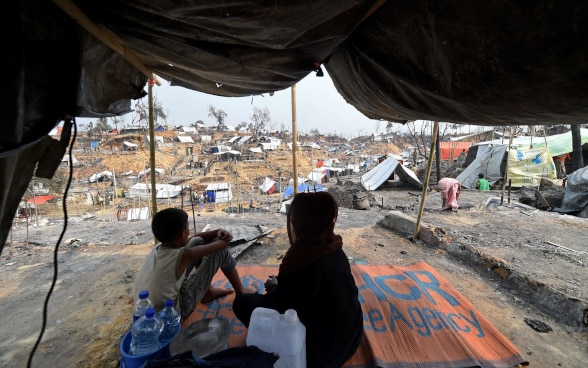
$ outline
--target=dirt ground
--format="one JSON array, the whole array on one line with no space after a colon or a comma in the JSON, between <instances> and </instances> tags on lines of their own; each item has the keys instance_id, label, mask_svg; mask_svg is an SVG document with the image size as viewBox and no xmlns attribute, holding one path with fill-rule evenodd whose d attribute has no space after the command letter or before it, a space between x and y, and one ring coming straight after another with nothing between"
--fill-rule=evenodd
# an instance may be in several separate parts
<instances>
[{"instance_id":1,"label":"dirt ground","mask_svg":"<svg viewBox=\"0 0 588 368\"><path fill-rule=\"evenodd\" d=\"M575 315L567 319L547 311L562 296L570 303L577 302L586 306L588 299L588 220L520 207L515 193L499 207L485 206L490 197L501 197L499 192L464 191L459 202L461 207L457 213L439 211L442 203L437 193L427 193L422 221L436 227L444 245L432 245L419 240L412 242L407 237L379 224L392 210L417 218L420 202L420 191L400 188L390 188L372 192L372 206L365 211L341 207L336 229L344 238L344 249L352 263L405 265L418 261L426 261L438 271L507 337L517 346L533 367L588 367L588 345L587 326L579 322L582 317L573 310L565 311L569 304L563 303L560 312ZM131 290L134 276L153 243L148 220L130 222L113 220L113 215L99 212L91 216L71 216L55 258L55 245L65 225L63 219L53 218L46 226L30 227L15 224L0 258L0 299L4 308L0 320L0 367L24 367L42 328L43 309L56 267L58 272L56 286L48 302L47 322L42 340L32 360L32 367L118 367L119 359L118 343L129 326L132 306ZM196 226L261 225L275 229L258 244L253 245L237 258L243 264L278 264L288 246L284 214L272 211L244 214L227 214L219 211L202 213L196 216ZM541 321L552 328L552 332L542 333L530 327L524 319ZM539 293L532 294L522 279L532 280ZM481 261L485 257L502 261L501 267ZM478 256L478 261L471 256L473 248Z\"/></svg>"}]
</instances>

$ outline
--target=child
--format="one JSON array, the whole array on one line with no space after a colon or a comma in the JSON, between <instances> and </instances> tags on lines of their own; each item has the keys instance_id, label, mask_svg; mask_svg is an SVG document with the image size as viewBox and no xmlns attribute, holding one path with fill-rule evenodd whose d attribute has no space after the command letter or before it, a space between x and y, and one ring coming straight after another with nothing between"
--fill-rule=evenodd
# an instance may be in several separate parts
<instances>
[{"instance_id":1,"label":"child","mask_svg":"<svg viewBox=\"0 0 588 368\"><path fill-rule=\"evenodd\" d=\"M490 188L489 181L484 178L484 174L483 173L479 173L478 176L479 179L477 180L476 185L476 189L483 191L488 191Z\"/></svg>"},{"instance_id":2,"label":"child","mask_svg":"<svg viewBox=\"0 0 588 368\"><path fill-rule=\"evenodd\" d=\"M188 216L185 211L174 208L168 208L157 213L153 218L151 227L154 235L160 242L149 253L137 275L134 284L133 296L136 300L141 290L148 290L150 299L156 310L162 309L167 299L175 299L175 307L179 310L182 322L186 320L199 302L207 303L218 297L232 293L232 289L213 288L211 282L219 267L231 284L237 294L258 292L253 286L244 286L241 282L236 266L236 260L229 254L227 247L232 239L232 235L227 230L219 229L196 234L190 238Z\"/></svg>"}]
</instances>

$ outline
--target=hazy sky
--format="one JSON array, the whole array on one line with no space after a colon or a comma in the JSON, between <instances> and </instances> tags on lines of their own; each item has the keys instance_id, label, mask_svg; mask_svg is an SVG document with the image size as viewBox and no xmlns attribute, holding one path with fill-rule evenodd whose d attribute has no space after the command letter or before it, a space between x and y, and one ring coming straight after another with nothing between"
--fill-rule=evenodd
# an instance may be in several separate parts
<instances>
[{"instance_id":1,"label":"hazy sky","mask_svg":"<svg viewBox=\"0 0 588 368\"><path fill-rule=\"evenodd\" d=\"M291 88L276 92L273 97L268 94L261 96L233 98L210 95L197 92L177 86L170 86L167 81L162 80L162 85L153 88L155 98L160 102L168 116L167 123L174 126L188 125L201 119L206 125L216 125L215 119L208 116L208 106L212 105L217 109L223 109L227 114L225 124L235 126L242 122L250 123L254 107L262 108L267 107L273 122L273 130L291 129L292 125L292 103ZM335 88L331 79L325 71L325 77L316 77L313 72L296 85L297 127L299 133L306 133L315 128L321 133L333 133L349 139L357 136L375 133L378 128L380 133L385 132L386 122L369 119L359 112L351 105L347 103ZM131 122L134 113L123 116L127 123ZM95 119L78 119L79 123L84 124ZM400 123L395 126L401 128Z\"/></svg>"}]
</instances>

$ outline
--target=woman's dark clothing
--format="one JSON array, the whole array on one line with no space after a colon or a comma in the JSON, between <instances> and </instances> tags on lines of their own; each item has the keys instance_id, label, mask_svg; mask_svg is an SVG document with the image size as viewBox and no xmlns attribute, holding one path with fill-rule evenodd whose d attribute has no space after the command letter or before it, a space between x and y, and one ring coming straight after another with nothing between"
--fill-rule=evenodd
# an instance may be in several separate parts
<instances>
[{"instance_id":1,"label":"woman's dark clothing","mask_svg":"<svg viewBox=\"0 0 588 368\"><path fill-rule=\"evenodd\" d=\"M256 307L271 308L283 313L288 309L295 309L301 321L306 327L306 351L308 367L340 367L353 355L360 343L363 335L363 319L358 297L358 291L352 274L347 256L339 246L338 248L305 265L285 272L281 269L278 275L278 286L272 291L264 295L240 294L236 296L233 307L235 314L245 325L249 326L251 314Z\"/></svg>"}]
</instances>

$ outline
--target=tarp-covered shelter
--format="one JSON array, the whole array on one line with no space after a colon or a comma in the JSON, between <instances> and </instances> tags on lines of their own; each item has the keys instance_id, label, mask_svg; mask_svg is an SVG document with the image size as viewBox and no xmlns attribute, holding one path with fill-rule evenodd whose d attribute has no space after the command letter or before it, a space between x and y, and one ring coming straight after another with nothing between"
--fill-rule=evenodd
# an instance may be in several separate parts
<instances>
[{"instance_id":1,"label":"tarp-covered shelter","mask_svg":"<svg viewBox=\"0 0 588 368\"><path fill-rule=\"evenodd\" d=\"M156 198L161 199L174 198L178 197L183 187L175 185L169 184L155 184L156 192ZM146 199L150 198L151 194L151 185L143 183L136 183L128 189L127 197L131 198L135 198Z\"/></svg>"},{"instance_id":2,"label":"tarp-covered shelter","mask_svg":"<svg viewBox=\"0 0 588 368\"><path fill-rule=\"evenodd\" d=\"M123 150L137 150L138 146L138 145L127 141L123 141Z\"/></svg>"},{"instance_id":3,"label":"tarp-covered shelter","mask_svg":"<svg viewBox=\"0 0 588 368\"><path fill-rule=\"evenodd\" d=\"M446 142L442 141L439 145L440 150L441 160L454 160L458 158L463 151L467 154L467 152L472 143L470 142L462 142L452 141Z\"/></svg>"},{"instance_id":4,"label":"tarp-covered shelter","mask_svg":"<svg viewBox=\"0 0 588 368\"><path fill-rule=\"evenodd\" d=\"M573 150L572 139L572 135L570 131L569 132L544 137L542 136L526 136L513 138L512 143L512 147L524 147L524 146L536 148L542 148L547 146L552 157L558 156L567 153L571 153ZM584 150L588 149L585 145L588 145L588 129L582 128L580 130L581 144L584 145ZM506 139L483 142L476 145L487 145L492 144L497 145L509 143L509 138L504 138Z\"/></svg>"},{"instance_id":5,"label":"tarp-covered shelter","mask_svg":"<svg viewBox=\"0 0 588 368\"><path fill-rule=\"evenodd\" d=\"M324 187L320 184L304 183L298 185L298 188L297 193L308 192L320 192L324 191ZM294 192L294 187L292 186L287 186L284 191L283 194L283 199L287 199L293 196Z\"/></svg>"},{"instance_id":6,"label":"tarp-covered shelter","mask_svg":"<svg viewBox=\"0 0 588 368\"><path fill-rule=\"evenodd\" d=\"M376 190L387 181L390 179L393 174L398 175L399 179L407 185L419 188L423 188L423 185L413 171L408 169L393 157L389 157L363 175L360 178L361 183L364 188L369 191Z\"/></svg>"},{"instance_id":7,"label":"tarp-covered shelter","mask_svg":"<svg viewBox=\"0 0 588 368\"><path fill-rule=\"evenodd\" d=\"M266 177L265 177L263 183L258 187L263 194L273 194L276 189L276 182L270 178Z\"/></svg>"},{"instance_id":8,"label":"tarp-covered shelter","mask_svg":"<svg viewBox=\"0 0 588 368\"><path fill-rule=\"evenodd\" d=\"M113 173L107 170L101 172L93 174L89 177L89 182L92 183L100 181L109 180L111 180L113 176Z\"/></svg>"},{"instance_id":9,"label":"tarp-covered shelter","mask_svg":"<svg viewBox=\"0 0 588 368\"><path fill-rule=\"evenodd\" d=\"M572 213L584 210L588 205L588 166L585 167L573 172L568 178L564 195L561 206L553 210L560 213Z\"/></svg>"},{"instance_id":10,"label":"tarp-covered shelter","mask_svg":"<svg viewBox=\"0 0 588 368\"><path fill-rule=\"evenodd\" d=\"M232 192L230 183L210 183L205 190L206 202L225 203L232 201Z\"/></svg>"},{"instance_id":11,"label":"tarp-covered shelter","mask_svg":"<svg viewBox=\"0 0 588 368\"><path fill-rule=\"evenodd\" d=\"M218 96L253 96L286 89L325 68L342 98L367 117L400 123L418 119L480 125L574 124L588 120L588 26L588 2L539 0L530 2L478 2L448 1L441 3L420 0L407 2L355 0L344 3L327 0L287 2L216 2L193 0L166 1L162 0L52 1L33 0L15 3L5 11L4 30L12 55L4 60L3 104L0 113L4 134L0 141L0 211L0 246L4 244L12 218L32 176L51 178L71 139L73 117L109 117L130 113L133 99L143 98L148 80L156 74L178 86ZM59 142L46 135L61 121L65 122Z\"/></svg>"},{"instance_id":12,"label":"tarp-covered shelter","mask_svg":"<svg viewBox=\"0 0 588 368\"><path fill-rule=\"evenodd\" d=\"M526 146L513 147L509 150L507 145L480 145L478 149L477 155L474 161L462 172L455 178L466 188L475 189L478 176L481 172L491 185L504 178L504 171L508 167L507 177L512 187L538 186L542 178L551 179L556 179L555 167L552 156L547 148L530 148ZM508 166L506 162L508 159Z\"/></svg>"},{"instance_id":13,"label":"tarp-covered shelter","mask_svg":"<svg viewBox=\"0 0 588 368\"><path fill-rule=\"evenodd\" d=\"M194 143L194 141L191 136L176 136L177 140L182 143Z\"/></svg>"}]
</instances>

